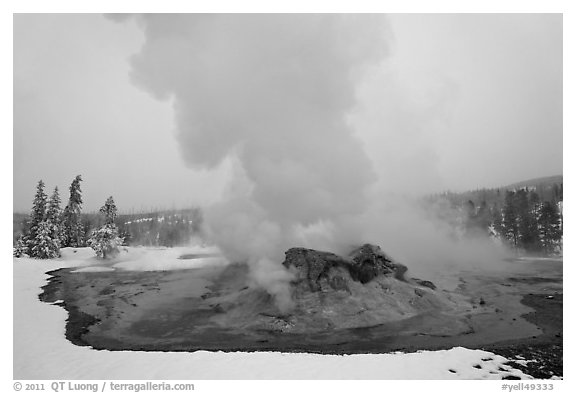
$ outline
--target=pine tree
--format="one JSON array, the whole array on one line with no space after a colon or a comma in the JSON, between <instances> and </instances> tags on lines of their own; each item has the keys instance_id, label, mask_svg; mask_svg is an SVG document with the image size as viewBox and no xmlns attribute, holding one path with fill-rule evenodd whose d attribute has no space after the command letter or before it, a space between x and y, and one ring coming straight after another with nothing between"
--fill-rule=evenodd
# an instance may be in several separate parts
<instances>
[{"instance_id":1,"label":"pine tree","mask_svg":"<svg viewBox=\"0 0 576 393\"><path fill-rule=\"evenodd\" d=\"M497 205L499 204L494 204L490 210L492 226L493 226L495 233L497 237L502 238L504 233L502 213L501 207Z\"/></svg>"},{"instance_id":2,"label":"pine tree","mask_svg":"<svg viewBox=\"0 0 576 393\"><path fill-rule=\"evenodd\" d=\"M562 237L562 233L560 225L560 215L556 204L549 202L544 202L541 209L540 216L538 220L540 236L543 248L546 253L552 253L554 246Z\"/></svg>"},{"instance_id":3,"label":"pine tree","mask_svg":"<svg viewBox=\"0 0 576 393\"><path fill-rule=\"evenodd\" d=\"M122 227L124 228L119 230L119 235L123 240L123 245L128 246L131 244L132 238L132 237L127 225L125 225Z\"/></svg>"},{"instance_id":4,"label":"pine tree","mask_svg":"<svg viewBox=\"0 0 576 393\"><path fill-rule=\"evenodd\" d=\"M56 249L52 253L59 257L60 255L60 248L62 235L61 224L61 216L60 199L58 189L58 187L55 187L54 191L48 203L45 220L48 226L49 230L50 238L53 239L53 244Z\"/></svg>"},{"instance_id":5,"label":"pine tree","mask_svg":"<svg viewBox=\"0 0 576 393\"><path fill-rule=\"evenodd\" d=\"M517 246L518 242L518 238L519 230L518 225L516 203L515 192L511 191L506 191L504 207L503 212L503 219L502 224L504 232L504 236L512 245Z\"/></svg>"},{"instance_id":6,"label":"pine tree","mask_svg":"<svg viewBox=\"0 0 576 393\"><path fill-rule=\"evenodd\" d=\"M535 197L529 194L527 189L521 189L516 192L516 199L518 223L518 235L519 243L525 250L532 251L537 251L539 247L539 236L536 212L531 204L533 203L537 203Z\"/></svg>"},{"instance_id":7,"label":"pine tree","mask_svg":"<svg viewBox=\"0 0 576 393\"><path fill-rule=\"evenodd\" d=\"M30 224L29 231L25 237L25 241L27 249L26 253L32 257L37 257L34 252L34 248L36 245L37 237L39 232L40 224L45 220L46 210L47 196L44 191L44 183L41 179L37 185L36 192L30 217Z\"/></svg>"},{"instance_id":8,"label":"pine tree","mask_svg":"<svg viewBox=\"0 0 576 393\"><path fill-rule=\"evenodd\" d=\"M123 239L118 234L118 229L115 223L115 220L117 216L117 209L112 197L109 197L104 206L101 207L100 212L104 217L104 225L92 232L92 235L89 241L90 246L95 250L97 256L104 259L114 257L119 251L119 246L123 244Z\"/></svg>"},{"instance_id":9,"label":"pine tree","mask_svg":"<svg viewBox=\"0 0 576 393\"><path fill-rule=\"evenodd\" d=\"M95 222L94 223L95 217L90 215L82 215L81 217L81 221L82 239L85 239L86 244L91 235L93 228L99 223Z\"/></svg>"},{"instance_id":10,"label":"pine tree","mask_svg":"<svg viewBox=\"0 0 576 393\"><path fill-rule=\"evenodd\" d=\"M30 218L30 225L29 230L26 236L25 249L22 249L21 244L17 245L19 249L14 251L15 254L28 254L30 257L43 259L59 257L60 255L59 223L60 209L60 199L56 188L48 203L47 196L44 191L44 184L41 179L37 185L37 189Z\"/></svg>"},{"instance_id":11,"label":"pine tree","mask_svg":"<svg viewBox=\"0 0 576 393\"><path fill-rule=\"evenodd\" d=\"M27 255L28 253L28 248L24 239L24 235L20 235L15 244L13 250L13 256L19 258Z\"/></svg>"},{"instance_id":12,"label":"pine tree","mask_svg":"<svg viewBox=\"0 0 576 393\"><path fill-rule=\"evenodd\" d=\"M59 249L59 239L52 237L52 228L51 224L47 221L42 221L38 226L35 236L33 240L33 245L31 248L31 256L42 259L56 258L60 256Z\"/></svg>"},{"instance_id":13,"label":"pine tree","mask_svg":"<svg viewBox=\"0 0 576 393\"><path fill-rule=\"evenodd\" d=\"M532 190L529 193L528 197L530 206L531 209L535 209L537 210L539 209L540 201L540 197L538 193L536 191Z\"/></svg>"},{"instance_id":14,"label":"pine tree","mask_svg":"<svg viewBox=\"0 0 576 393\"><path fill-rule=\"evenodd\" d=\"M58 187L55 188L48 202L46 212L46 217L45 215L46 220L55 223L59 223L61 219L61 211L60 204L61 202L59 194Z\"/></svg>"},{"instance_id":15,"label":"pine tree","mask_svg":"<svg viewBox=\"0 0 576 393\"><path fill-rule=\"evenodd\" d=\"M69 187L70 195L68 203L64 210L62 220L62 243L63 247L77 247L84 246L85 244L80 216L83 202L80 186L80 182L82 181L81 175L77 175Z\"/></svg>"},{"instance_id":16,"label":"pine tree","mask_svg":"<svg viewBox=\"0 0 576 393\"><path fill-rule=\"evenodd\" d=\"M118 215L117 210L117 208L113 199L111 195L106 201L104 206L101 207L99 211L104 217L105 219L105 224L114 224L116 219Z\"/></svg>"}]
</instances>

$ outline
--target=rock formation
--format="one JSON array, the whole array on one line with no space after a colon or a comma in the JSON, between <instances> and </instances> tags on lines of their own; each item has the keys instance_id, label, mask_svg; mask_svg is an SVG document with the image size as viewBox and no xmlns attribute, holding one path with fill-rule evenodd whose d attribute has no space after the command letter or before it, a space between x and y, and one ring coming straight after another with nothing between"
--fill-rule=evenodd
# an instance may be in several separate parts
<instances>
[{"instance_id":1,"label":"rock formation","mask_svg":"<svg viewBox=\"0 0 576 393\"><path fill-rule=\"evenodd\" d=\"M363 284L368 283L378 276L392 277L404 281L404 275L407 269L404 265L392 262L382 251L379 246L366 244L355 249L345 258L332 253L303 248L292 248L286 252L286 258L282 265L295 272L297 282L306 281L311 291L315 292L320 290L327 285L336 290L348 290L347 282L349 278Z\"/></svg>"},{"instance_id":2,"label":"rock formation","mask_svg":"<svg viewBox=\"0 0 576 393\"><path fill-rule=\"evenodd\" d=\"M281 311L276 307L272 297L260 287L242 287L242 280L233 285L225 285L228 289L206 299L207 305L223 311L210 319L223 327L232 324L247 331L262 331L301 334L326 332L338 329L348 329L374 327L410 335L417 334L432 334L451 335L468 331L469 327L465 320L449 316L470 306L462 299L457 299L444 291L438 290L432 282L406 277L407 268L386 256L378 246L367 244L352 250L346 257L332 253L303 248L292 248L287 251L283 266L292 272L291 290L294 307L289 311Z\"/></svg>"},{"instance_id":3,"label":"rock formation","mask_svg":"<svg viewBox=\"0 0 576 393\"><path fill-rule=\"evenodd\" d=\"M346 256L340 256L333 253L303 248L293 248L288 250L283 265L293 273L292 292L295 309L288 315L282 315L283 326L282 331L300 331L364 327L392 323L417 317L426 319L428 315L435 320L442 320L437 316L458 308L457 303L444 293L437 290L433 282L406 277L407 267L392 260L378 246L366 244L354 249ZM462 330L468 329L463 324L455 323L451 329Z\"/></svg>"}]
</instances>

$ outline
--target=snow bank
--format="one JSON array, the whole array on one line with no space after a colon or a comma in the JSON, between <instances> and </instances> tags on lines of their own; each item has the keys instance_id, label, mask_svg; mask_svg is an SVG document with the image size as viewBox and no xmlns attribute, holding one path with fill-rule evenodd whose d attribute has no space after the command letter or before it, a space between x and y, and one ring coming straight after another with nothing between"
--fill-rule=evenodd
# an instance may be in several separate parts
<instances>
[{"instance_id":1,"label":"snow bank","mask_svg":"<svg viewBox=\"0 0 576 393\"><path fill-rule=\"evenodd\" d=\"M98 260L96 257L94 250L89 247L77 248L67 247L65 248L61 248L61 260L68 261L73 264L78 264L81 260L83 264L89 261L96 263Z\"/></svg>"},{"instance_id":2,"label":"snow bank","mask_svg":"<svg viewBox=\"0 0 576 393\"><path fill-rule=\"evenodd\" d=\"M81 272L85 273L92 272L104 272L115 271L115 269L113 268L102 266L88 266L90 267L86 267L77 269L70 271L73 273L77 273Z\"/></svg>"},{"instance_id":3,"label":"snow bank","mask_svg":"<svg viewBox=\"0 0 576 393\"><path fill-rule=\"evenodd\" d=\"M184 269L192 269L204 267L209 265L214 266L223 266L229 262L218 254L221 252L216 248L212 247L193 246L191 247L157 248L142 248L144 247L133 248L125 247L119 257L113 267L124 270L137 271L162 271ZM192 259L180 259L185 255L194 255L199 257Z\"/></svg>"},{"instance_id":4,"label":"snow bank","mask_svg":"<svg viewBox=\"0 0 576 393\"><path fill-rule=\"evenodd\" d=\"M514 261L525 262L541 261L546 262L563 262L563 257L559 256L555 257L534 257L528 256L530 257L519 257L514 259Z\"/></svg>"},{"instance_id":5,"label":"snow bank","mask_svg":"<svg viewBox=\"0 0 576 393\"><path fill-rule=\"evenodd\" d=\"M23 258L14 260L14 379L153 379L243 379L480 379L500 379L505 375L513 375L523 378L531 378L518 371L503 365L508 359L480 350L470 350L462 347L441 351L428 351L404 354L348 355L344 356L330 355L261 352L251 353L236 352L232 353L197 351L192 353L98 351L85 347L75 346L65 339L64 335L67 312L62 308L38 301L38 296L48 277L45 272L62 267L86 266L86 259L73 259L69 254L87 257L81 249L76 252L65 252L66 256L61 260L42 261Z\"/></svg>"},{"instance_id":6,"label":"snow bank","mask_svg":"<svg viewBox=\"0 0 576 393\"><path fill-rule=\"evenodd\" d=\"M73 271L86 273L91 272L102 272L113 271L117 269L132 271L162 271L186 269L195 269L210 266L223 266L230 263L220 255L220 250L215 247L190 246L169 248L165 247L154 248L142 247L121 247L120 253L116 258L109 260L102 260L95 257L94 251L90 248L63 248L61 261L65 264L61 267L79 266L80 268ZM195 256L190 259L182 259L181 256Z\"/></svg>"},{"instance_id":7,"label":"snow bank","mask_svg":"<svg viewBox=\"0 0 576 393\"><path fill-rule=\"evenodd\" d=\"M229 262L221 257L209 257L185 260L173 259L161 259L151 256L147 256L146 258L118 263L112 266L119 269L133 271L163 271L183 269L194 269L209 266L224 266Z\"/></svg>"}]
</instances>

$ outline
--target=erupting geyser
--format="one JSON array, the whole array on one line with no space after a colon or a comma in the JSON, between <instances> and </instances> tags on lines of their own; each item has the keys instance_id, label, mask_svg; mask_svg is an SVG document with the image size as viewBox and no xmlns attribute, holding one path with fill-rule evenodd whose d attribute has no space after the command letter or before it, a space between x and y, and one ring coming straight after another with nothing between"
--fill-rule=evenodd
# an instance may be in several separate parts
<instances>
[{"instance_id":1,"label":"erupting geyser","mask_svg":"<svg viewBox=\"0 0 576 393\"><path fill-rule=\"evenodd\" d=\"M350 244L337 244L335 235L350 217L360 214L366 205L366 187L376 179L370 162L345 118L355 104L355 88L365 69L380 62L387 52L387 22L382 15L257 14L177 15L137 15L146 39L142 50L132 58L132 77L135 83L159 98L173 101L181 149L188 164L195 168L215 168L227 159L233 163L234 189L223 201L206 212L207 232L231 261L248 261L252 280L275 296L282 308L290 308L289 275L281 265L284 250L301 245L334 250Z\"/></svg>"},{"instance_id":2,"label":"erupting geyser","mask_svg":"<svg viewBox=\"0 0 576 393\"><path fill-rule=\"evenodd\" d=\"M146 37L143 47L131 60L133 82L158 98L172 101L175 113L178 138L185 161L193 168L212 169L221 166L228 168L231 176L229 189L220 202L204 208L207 240L217 244L229 261L247 263L250 269L248 285L264 287L276 300L282 310L293 308L290 285L292 274L281 266L285 251L293 247L304 247L344 254L353 245L368 242L381 245L388 253L424 277L451 266L496 264L507 252L486 238L455 240L450 227L407 199L381 194L375 172L349 117L357 109L356 94L361 82L386 61L390 35L386 18L382 15L264 14L207 14L147 15L135 16ZM390 170L401 169L400 163L391 161ZM393 134L398 130L382 128L382 132Z\"/></svg>"}]
</instances>

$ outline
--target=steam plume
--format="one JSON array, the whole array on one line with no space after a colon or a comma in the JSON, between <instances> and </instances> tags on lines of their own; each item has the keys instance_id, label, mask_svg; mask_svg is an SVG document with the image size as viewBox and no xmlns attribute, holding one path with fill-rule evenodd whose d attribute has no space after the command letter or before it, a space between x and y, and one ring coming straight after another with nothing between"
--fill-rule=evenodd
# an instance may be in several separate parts
<instances>
[{"instance_id":1,"label":"steam plume","mask_svg":"<svg viewBox=\"0 0 576 393\"><path fill-rule=\"evenodd\" d=\"M404 199L394 199L381 193L385 178L378 184L372 165L350 122L354 116L349 116L356 105L357 91L365 74L370 74L387 56L389 34L386 20L380 15L162 15L137 16L146 39L141 52L132 58L132 77L134 82L158 98L172 101L175 109L179 141L185 161L193 168L212 169L226 161L232 164L232 181L224 201L209 208L206 213L207 233L231 260L249 263L252 281L274 295L280 308L287 311L291 305L289 282L291 276L281 265L284 251L293 246L304 246L344 253L351 245L369 242L381 245L392 257L408 265L413 272L425 274L440 266L456 263L472 264L499 259L503 251L486 241L468 240L456 242L450 236L450 230ZM404 124L412 128L413 116L405 116L393 127L385 121L371 126L392 136L402 134ZM386 162L391 171L406 167L406 160L387 153ZM427 146L422 146L421 155L433 157Z\"/></svg>"},{"instance_id":2,"label":"steam plume","mask_svg":"<svg viewBox=\"0 0 576 393\"><path fill-rule=\"evenodd\" d=\"M361 213L366 203L365 189L375 178L370 162L346 121L347 114L355 104L355 87L365 68L382 60L387 50L387 23L380 15L224 15L144 15L137 18L145 34L146 40L141 52L132 58L133 80L158 98L172 100L175 108L179 139L184 157L189 165L196 168L214 168L231 156L236 167L236 182L243 183L225 201L207 212L208 231L231 260L248 260L255 281L277 297L282 308L289 306L288 275L280 265L285 249L305 237L306 228Z\"/></svg>"}]
</instances>

